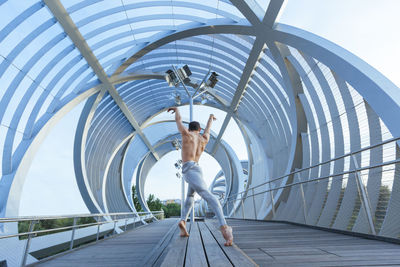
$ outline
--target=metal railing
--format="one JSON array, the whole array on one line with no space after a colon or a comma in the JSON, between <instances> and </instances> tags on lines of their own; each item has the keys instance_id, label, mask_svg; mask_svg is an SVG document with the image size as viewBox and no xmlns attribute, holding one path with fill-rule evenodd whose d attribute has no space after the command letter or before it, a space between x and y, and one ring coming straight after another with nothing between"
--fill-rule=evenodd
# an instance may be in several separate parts
<instances>
[{"instance_id":1,"label":"metal railing","mask_svg":"<svg viewBox=\"0 0 400 267\"><path fill-rule=\"evenodd\" d=\"M362 178L368 176L370 171L374 169L379 169L382 181L384 181L384 173L394 172L394 168L387 168L390 166L394 166L400 162L400 158L396 157L396 143L400 138L392 138L381 143L363 148L323 162L316 164L312 166L296 170L290 173L267 181L252 187L250 187L243 191L228 197L225 203L225 212L227 216L235 217L241 210L241 216L243 219L248 218L258 219L258 211L255 198L258 196L264 197L267 192L270 196L268 207L270 207L271 218L275 218L276 214L276 198L278 190L281 190L298 187L299 198L297 200L300 204L299 208L302 209L304 224L310 224L307 220L308 211L307 210L307 200L304 191L304 186L328 180L328 185L332 183L334 179L342 179L341 198L335 212L335 217L340 207L344 192L346 188L343 184L354 178L357 186L358 194L356 201L360 202L358 206L364 210L371 234L376 235L384 219L381 213L385 213L391 193L389 189L379 188L383 193L379 191L379 201L382 205L377 205L374 213L371 207L371 203L366 186ZM380 146L383 151L385 145L393 143L394 154L391 155L394 160L386 160L382 159L382 162L378 164L365 166L359 166L359 160L355 157L364 153L371 153ZM301 172L310 172L312 169L321 167L328 164L329 174L315 178L311 178L310 174L304 175L306 180L301 180ZM332 173L332 163L341 160L347 160L350 165L349 170L336 173ZM252 198L251 202L246 205L252 205L253 214L250 216L245 216L245 202ZM287 184L274 187L285 178L287 178ZM325 205L330 188L327 189L323 205ZM260 187L268 185L268 189L259 191ZM332 220L330 227L334 222ZM321 212L324 207L322 206Z\"/></svg>"},{"instance_id":2,"label":"metal railing","mask_svg":"<svg viewBox=\"0 0 400 267\"><path fill-rule=\"evenodd\" d=\"M33 237L43 234L50 234L64 231L71 230L71 236L69 248L70 250L74 248L75 237L75 233L77 229L93 226L97 226L96 239L91 240L96 242L100 239L101 225L112 223L114 223L113 228L111 231L111 236L117 233L116 229L118 223L123 222L123 231L127 231L128 221L133 219L132 223L134 224L139 221L158 217L162 219L165 211L154 211L152 212L139 212L135 213L131 212L113 213L85 214L79 214L60 216L28 216L9 218L0 218L0 226L9 223L14 223L29 222L29 228L27 232L0 235L0 240L3 239L16 237L20 238L26 236L27 238L25 245L21 266L25 266L31 243ZM59 220L62 219L72 219L72 225L64 226L55 228L40 230L34 230L35 225L41 221L52 220ZM96 221L87 223L78 224L78 218L91 218L96 219ZM118 227L122 230L122 226Z\"/></svg>"}]
</instances>

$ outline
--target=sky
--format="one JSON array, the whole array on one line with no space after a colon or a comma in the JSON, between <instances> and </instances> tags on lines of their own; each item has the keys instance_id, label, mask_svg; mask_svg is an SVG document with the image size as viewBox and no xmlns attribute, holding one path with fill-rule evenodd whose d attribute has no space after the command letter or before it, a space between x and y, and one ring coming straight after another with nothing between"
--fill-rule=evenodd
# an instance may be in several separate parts
<instances>
[{"instance_id":1,"label":"sky","mask_svg":"<svg viewBox=\"0 0 400 267\"><path fill-rule=\"evenodd\" d=\"M397 64L400 60L400 37L398 30L400 23L400 17L397 12L400 8L400 0L337 0L333 1L309 0L296 1L289 0L278 22L295 26L304 29L321 36L343 47L358 56L381 72L400 88L400 77ZM75 180L73 166L73 144L76 126L83 103L63 118L44 141L33 162L26 179L21 200L20 215L39 215L84 213L88 211L80 196ZM180 181L176 178L173 164L179 156L176 152L168 154L151 170L145 189L145 194L153 193L161 199L174 198L180 198ZM247 155L237 128L231 122L224 137L238 154L240 159L245 159ZM223 121L224 113L220 111L217 112L204 107L196 107L194 119L205 122L210 112L215 113L218 119L215 123L213 130L218 131ZM203 155L200 162L203 166L207 166L206 180L209 184L219 170L218 163L208 155ZM182 115L188 117L187 107L182 107ZM165 118L170 115L162 114L159 118ZM160 173L165 174L161 178Z\"/></svg>"}]
</instances>

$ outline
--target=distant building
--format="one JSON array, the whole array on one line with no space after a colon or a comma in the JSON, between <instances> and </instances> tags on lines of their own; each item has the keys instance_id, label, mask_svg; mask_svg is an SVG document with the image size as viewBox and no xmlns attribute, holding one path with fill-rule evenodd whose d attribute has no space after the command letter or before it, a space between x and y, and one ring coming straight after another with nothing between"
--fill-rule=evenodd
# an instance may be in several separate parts
<instances>
[{"instance_id":1,"label":"distant building","mask_svg":"<svg viewBox=\"0 0 400 267\"><path fill-rule=\"evenodd\" d=\"M174 203L179 204L181 204L181 200L179 199L166 199L168 200L164 200L160 201L163 202L161 203L165 205Z\"/></svg>"}]
</instances>

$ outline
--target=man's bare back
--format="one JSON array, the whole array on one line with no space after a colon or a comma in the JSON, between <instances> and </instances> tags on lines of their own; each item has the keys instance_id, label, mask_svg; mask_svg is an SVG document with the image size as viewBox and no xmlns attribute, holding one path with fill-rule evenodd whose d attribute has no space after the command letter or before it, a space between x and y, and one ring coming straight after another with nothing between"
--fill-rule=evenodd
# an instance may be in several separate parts
<instances>
[{"instance_id":1,"label":"man's bare back","mask_svg":"<svg viewBox=\"0 0 400 267\"><path fill-rule=\"evenodd\" d=\"M196 132L188 132L182 134L182 160L183 162L192 161L198 162L201 155L204 150L206 145L208 142L203 136Z\"/></svg>"},{"instance_id":2,"label":"man's bare back","mask_svg":"<svg viewBox=\"0 0 400 267\"><path fill-rule=\"evenodd\" d=\"M204 150L209 140L210 136L210 129L213 121L216 120L215 116L211 113L203 134L200 134L201 129L199 124L197 129L191 130L184 127L182 123L181 118L179 111L175 106L167 110L175 113L178 129L182 135L182 162L193 161L198 162L200 157Z\"/></svg>"}]
</instances>

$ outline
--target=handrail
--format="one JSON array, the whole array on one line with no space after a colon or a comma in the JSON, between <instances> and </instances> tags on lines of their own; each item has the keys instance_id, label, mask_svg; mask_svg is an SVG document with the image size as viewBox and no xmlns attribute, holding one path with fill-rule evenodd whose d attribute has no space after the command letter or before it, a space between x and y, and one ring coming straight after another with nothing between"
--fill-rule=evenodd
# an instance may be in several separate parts
<instances>
[{"instance_id":1,"label":"handrail","mask_svg":"<svg viewBox=\"0 0 400 267\"><path fill-rule=\"evenodd\" d=\"M150 212L130 212L112 213L108 213L86 214L81 214L63 215L59 216L55 215L46 216L48 215L38 216L22 216L18 217L0 218L0 223L11 222L27 221L34 220L43 220L62 219L73 218L80 217L78 218L91 217L98 217L115 216L132 215L147 214L151 214L149 213L156 214L164 212L162 211L154 211Z\"/></svg>"},{"instance_id":2,"label":"handrail","mask_svg":"<svg viewBox=\"0 0 400 267\"><path fill-rule=\"evenodd\" d=\"M276 181L297 173L317 167L337 160L352 156L352 155L360 153L380 146L400 140L400 137L395 137L397 138L392 138L382 142L378 144L373 145L351 152L342 155L333 159L321 162L312 166L296 170L287 174L262 183L252 187L247 188L247 189L227 197L227 201L235 196L235 197L239 195L264 185L269 184ZM360 170L375 168L369 166L370 167L364 167L357 170ZM356 171L354 170L349 170L348 172L350 173ZM331 176L335 175L336 177L336 173L329 176Z\"/></svg>"},{"instance_id":3,"label":"handrail","mask_svg":"<svg viewBox=\"0 0 400 267\"><path fill-rule=\"evenodd\" d=\"M137 218L136 214L142 214L146 215L153 214L151 215L158 214L163 214L165 211L155 211L151 212L139 212L135 213L131 212L119 213L90 214L86 214L62 216L33 216L29 217L7 218L0 218L0 223L16 222L31 221L50 220L70 218L98 217L112 216L135 215L131 218ZM119 218L121 219L116 219L97 222L93 223L74 225L56 228L35 231L25 232L16 234L6 235L0 235L0 239L29 235L32 234L32 235L49 232L53 232L61 230L66 230L76 228L80 228L88 226L105 224L111 222L115 222L128 218Z\"/></svg>"},{"instance_id":4,"label":"handrail","mask_svg":"<svg viewBox=\"0 0 400 267\"><path fill-rule=\"evenodd\" d=\"M310 183L331 178L343 176L343 175L353 173L367 169L371 169L395 164L400 163L400 159L396 160L390 161L380 164L374 165L370 167L365 167L358 169L353 169L348 171L330 175L325 176L307 180L303 181L301 181L289 184L270 189L264 190L265 191L255 193L251 195L246 195L245 197L241 196L241 197L242 198L238 199L229 200L229 202L233 202L242 200L252 196L255 196L269 192L294 186L303 184Z\"/></svg>"},{"instance_id":5,"label":"handrail","mask_svg":"<svg viewBox=\"0 0 400 267\"><path fill-rule=\"evenodd\" d=\"M71 234L70 247L71 250L74 246L75 234L75 230L81 228L92 226L97 226L96 242L99 240L100 228L101 225L114 222L113 234L117 233L116 232L116 223L125 219L125 223L124 232L127 228L127 223L129 219L134 219L150 215L152 216L160 214L164 214L164 211L160 211L146 212L131 212L109 213L85 214L62 215L60 216L25 216L9 218L0 218L0 223L21 222L30 221L29 229L28 232L11 234L5 235L0 235L0 240L3 239L22 236L28 236L25 246L21 267L26 265L27 257L29 250L31 239L34 236L38 234L55 232L57 231L72 230ZM34 231L34 226L38 221L43 220L47 220L66 219L69 218L73 219L73 224L70 226L65 226L51 229L47 229ZM97 222L82 224L77 224L77 218L88 218L87 217L98 218ZM100 217L111 217L111 220L100 221ZM117 219L116 216L125 216L125 217Z\"/></svg>"},{"instance_id":6,"label":"handrail","mask_svg":"<svg viewBox=\"0 0 400 267\"><path fill-rule=\"evenodd\" d=\"M309 224L307 219L308 215L306 200L304 192L303 184L313 183L332 178L332 184L334 179L344 180L355 179L358 194L361 204L360 208L364 210L367 222L369 226L369 230L372 235L377 235L383 222L375 221L378 220L374 213L368 193L367 187L362 179L363 174L361 172L364 170L368 170L376 168L379 168L390 165L395 165L393 168L386 168L381 170L382 174L387 171L391 171L396 170L396 164L400 163L400 158L393 160L377 164L359 168L356 158L352 154L352 159L354 163L355 167L354 169L347 171L302 181L294 182L265 190L264 191L255 193L253 188L252 190L252 194L241 194L240 198L234 198L236 199L226 201L226 214L229 216L235 216L241 205L242 215L243 220L246 216L244 210L244 201L251 197L253 198L254 219L258 219L257 211L255 203L255 196L262 195L268 192L272 202L267 206L271 208L272 215L272 219L274 219L276 214L273 194L271 193L272 191L295 187L297 188L302 202L304 223ZM344 175L354 173L354 176L346 176ZM233 207L229 210L229 204L232 203Z\"/></svg>"}]
</instances>

